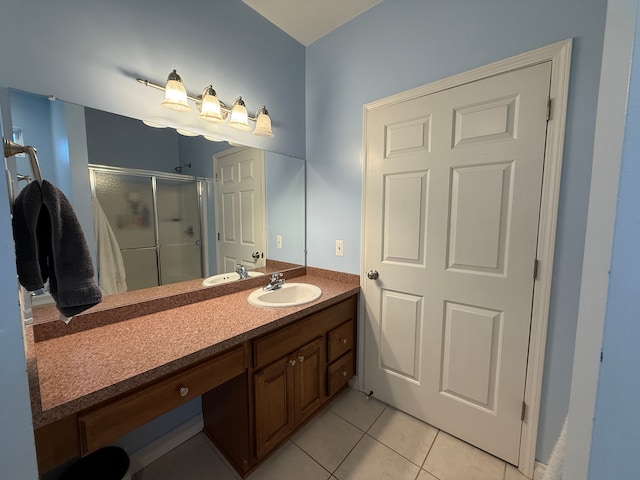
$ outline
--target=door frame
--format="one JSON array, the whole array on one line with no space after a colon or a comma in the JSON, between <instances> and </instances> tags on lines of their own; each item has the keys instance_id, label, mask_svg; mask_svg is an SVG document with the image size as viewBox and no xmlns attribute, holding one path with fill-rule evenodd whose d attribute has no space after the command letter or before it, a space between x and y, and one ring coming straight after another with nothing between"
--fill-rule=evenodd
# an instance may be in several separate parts
<instances>
[{"instance_id":1,"label":"door frame","mask_svg":"<svg viewBox=\"0 0 640 480\"><path fill-rule=\"evenodd\" d=\"M548 316L551 292L557 220L569 84L572 38L562 41L474 69L366 104L363 108L363 142L362 181L360 285L364 292L366 277L365 251L366 173L368 157L366 136L368 116L372 110L403 102L482 79L550 61L552 65L550 88L550 118L547 124L547 133L545 151L537 251L538 268L534 286L531 323L524 400L527 406L522 428L518 470L531 479L534 475L535 458L547 332ZM359 364L364 370L364 328L358 328L359 357ZM360 297L359 311L362 326L367 313L364 300ZM363 370L356 384L363 389Z\"/></svg>"}]
</instances>

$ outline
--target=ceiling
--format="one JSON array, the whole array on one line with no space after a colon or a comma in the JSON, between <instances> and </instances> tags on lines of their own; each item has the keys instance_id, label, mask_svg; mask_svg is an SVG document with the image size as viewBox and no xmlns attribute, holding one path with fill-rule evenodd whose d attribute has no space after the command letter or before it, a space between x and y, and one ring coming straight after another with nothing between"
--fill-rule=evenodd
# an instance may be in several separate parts
<instances>
[{"instance_id":1,"label":"ceiling","mask_svg":"<svg viewBox=\"0 0 640 480\"><path fill-rule=\"evenodd\" d=\"M374 6L383 0L241 0L246 4L305 46L310 44Z\"/></svg>"}]
</instances>

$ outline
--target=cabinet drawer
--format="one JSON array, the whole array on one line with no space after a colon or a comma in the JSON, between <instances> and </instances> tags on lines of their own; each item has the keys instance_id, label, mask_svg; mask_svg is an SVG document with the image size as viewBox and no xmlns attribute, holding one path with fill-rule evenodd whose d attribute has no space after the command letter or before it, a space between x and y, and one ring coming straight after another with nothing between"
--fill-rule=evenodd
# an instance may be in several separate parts
<instances>
[{"instance_id":1,"label":"cabinet drawer","mask_svg":"<svg viewBox=\"0 0 640 480\"><path fill-rule=\"evenodd\" d=\"M254 368L259 369L289 354L319 336L324 336L330 330L349 320L355 319L356 309L356 298L355 296L283 328L273 333L267 335L253 342Z\"/></svg>"},{"instance_id":2,"label":"cabinet drawer","mask_svg":"<svg viewBox=\"0 0 640 480\"><path fill-rule=\"evenodd\" d=\"M328 334L328 363L332 362L353 348L354 338L354 322L351 320L332 330Z\"/></svg>"},{"instance_id":3,"label":"cabinet drawer","mask_svg":"<svg viewBox=\"0 0 640 480\"><path fill-rule=\"evenodd\" d=\"M354 366L353 351L351 351L340 359L332 364L328 368L328 395L329 397L333 395L343 387L354 375Z\"/></svg>"},{"instance_id":4,"label":"cabinet drawer","mask_svg":"<svg viewBox=\"0 0 640 480\"><path fill-rule=\"evenodd\" d=\"M181 372L141 390L78 417L79 424L82 456L112 442L124 434L239 375L246 369L245 352L245 345L240 345L205 362Z\"/></svg>"}]
</instances>

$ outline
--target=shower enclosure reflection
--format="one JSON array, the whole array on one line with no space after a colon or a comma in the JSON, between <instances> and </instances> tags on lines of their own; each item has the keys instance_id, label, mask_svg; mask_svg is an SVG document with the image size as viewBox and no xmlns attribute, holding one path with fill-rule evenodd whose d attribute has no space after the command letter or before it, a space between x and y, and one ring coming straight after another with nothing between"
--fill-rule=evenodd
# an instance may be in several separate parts
<instances>
[{"instance_id":1,"label":"shower enclosure reflection","mask_svg":"<svg viewBox=\"0 0 640 480\"><path fill-rule=\"evenodd\" d=\"M140 170L102 167L91 165L89 169L93 197L98 201L113 232L112 238L98 228L94 229L97 243L110 242L109 246L115 255L120 254L126 279L127 291L201 278L204 274L201 227L201 211L203 206L199 200L205 188L205 180L181 175L172 175ZM102 277L121 273L109 265L102 265L98 262L101 285L114 283ZM122 293L117 290L104 293Z\"/></svg>"}]
</instances>

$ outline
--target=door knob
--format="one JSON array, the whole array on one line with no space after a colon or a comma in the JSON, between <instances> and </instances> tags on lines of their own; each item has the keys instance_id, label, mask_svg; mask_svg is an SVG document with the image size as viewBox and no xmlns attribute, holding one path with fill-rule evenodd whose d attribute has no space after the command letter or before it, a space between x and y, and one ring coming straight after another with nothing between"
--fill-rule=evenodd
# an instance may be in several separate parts
<instances>
[{"instance_id":1,"label":"door knob","mask_svg":"<svg viewBox=\"0 0 640 480\"><path fill-rule=\"evenodd\" d=\"M373 269L374 270L370 270L367 274L367 276L369 279L376 280L379 278L379 274L377 270Z\"/></svg>"}]
</instances>

